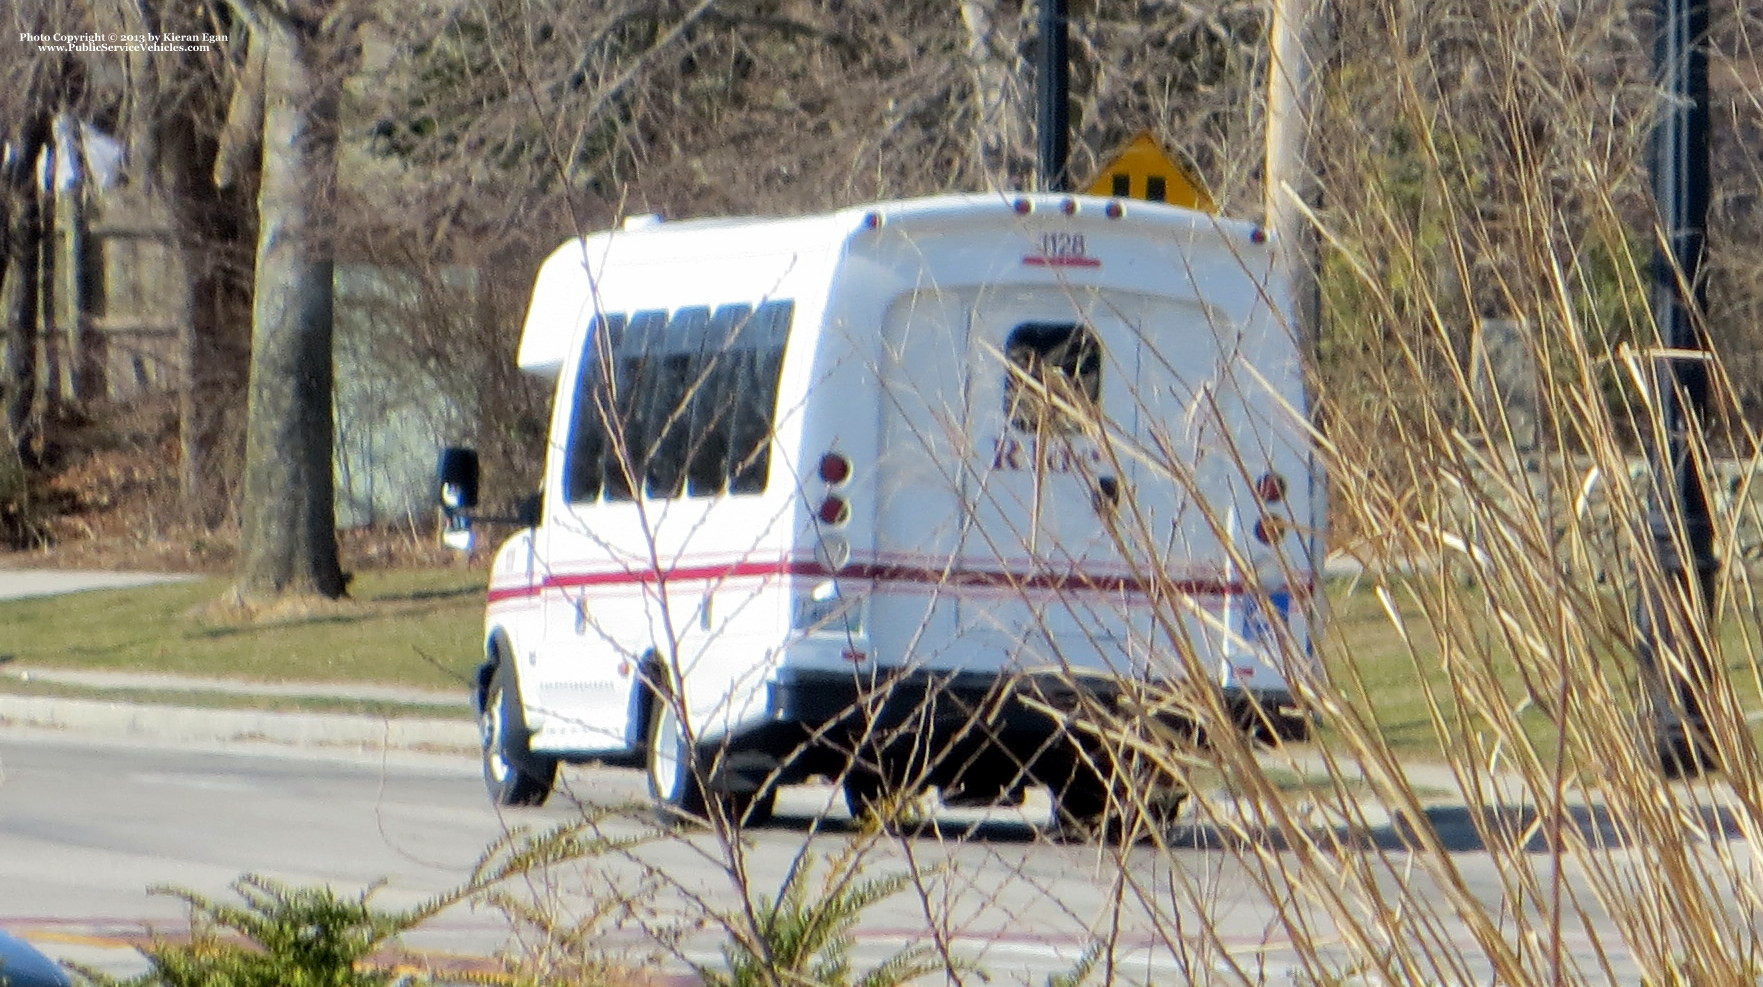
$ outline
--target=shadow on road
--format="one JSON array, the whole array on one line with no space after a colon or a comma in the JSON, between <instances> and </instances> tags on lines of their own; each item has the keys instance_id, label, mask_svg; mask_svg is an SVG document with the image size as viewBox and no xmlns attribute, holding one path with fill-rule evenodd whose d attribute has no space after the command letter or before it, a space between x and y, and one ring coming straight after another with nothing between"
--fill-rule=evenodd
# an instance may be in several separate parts
<instances>
[{"instance_id":1,"label":"shadow on road","mask_svg":"<svg viewBox=\"0 0 1763 987\"><path fill-rule=\"evenodd\" d=\"M1417 820L1398 814L1388 825L1321 825L1307 828L1301 840L1275 829L1243 828L1183 820L1166 833L1163 845L1172 850L1226 850L1254 846L1287 851L1301 844L1345 851L1426 852L1435 847L1452 854L1497 850L1547 855L1558 840L1567 849L1582 846L1611 851L1644 845L1643 834L1602 806L1568 806L1557 820L1529 807L1441 806L1427 809ZM956 840L1001 845L1043 842L1072 843L1049 826L1008 819L972 822L932 819L908 829L903 835L930 841ZM1710 843L1744 838L1741 822L1729 809L1703 805L1692 808L1679 829L1683 841ZM854 834L861 828L851 820L780 815L765 826L768 831L803 834Z\"/></svg>"},{"instance_id":2,"label":"shadow on road","mask_svg":"<svg viewBox=\"0 0 1763 987\"><path fill-rule=\"evenodd\" d=\"M1570 805L1556 818L1531 807L1465 806L1428 807L1418 818L1397 813L1388 824L1371 826L1341 824L1307 827L1302 841L1275 829L1241 829L1220 825L1195 824L1178 826L1170 835L1170 847L1190 849L1228 849L1252 844L1285 851L1300 843L1345 851L1427 852L1435 847L1451 854L1497 850L1548 855L1558 841L1564 850L1581 846L1610 851L1645 845L1645 835L1602 806ZM1680 842L1713 842L1744 838L1740 822L1729 809L1704 805L1688 808L1679 830Z\"/></svg>"},{"instance_id":3,"label":"shadow on road","mask_svg":"<svg viewBox=\"0 0 1763 987\"><path fill-rule=\"evenodd\" d=\"M1581 804L1565 806L1557 817L1536 806L1436 805L1417 814L1366 812L1374 821L1346 820L1337 815L1301 819L1296 831L1254 822L1240 809L1202 803L1186 812L1155 842L1174 851L1285 850L1303 847L1341 853L1373 851L1471 853L1493 851L1544 855L1559 843L1563 849L1619 850L1645 846L1658 832L1657 820L1634 826L1606 807ZM998 845L1086 843L1085 838L1062 833L1049 823L1023 814L993 811L982 815L970 812L933 814L891 831L890 835L929 843L953 841ZM842 814L811 810L801 800L748 832L800 838L853 836L867 831L865 825ZM1733 809L1715 805L1685 803L1678 812L1677 843L1714 843L1745 839L1745 825ZM603 792L569 793L566 786L557 801L609 821L651 829L656 825L652 808L642 799L607 805ZM702 825L685 827L684 832L703 831Z\"/></svg>"}]
</instances>

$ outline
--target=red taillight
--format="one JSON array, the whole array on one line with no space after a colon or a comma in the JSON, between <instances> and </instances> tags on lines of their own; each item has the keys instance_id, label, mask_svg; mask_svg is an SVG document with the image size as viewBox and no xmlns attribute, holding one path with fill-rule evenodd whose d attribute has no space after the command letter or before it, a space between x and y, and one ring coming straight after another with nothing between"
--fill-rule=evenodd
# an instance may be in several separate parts
<instances>
[{"instance_id":1,"label":"red taillight","mask_svg":"<svg viewBox=\"0 0 1763 987\"><path fill-rule=\"evenodd\" d=\"M838 485L849 479L852 471L852 465L846 457L838 453L830 452L823 455L819 463L818 474L821 480L831 485Z\"/></svg>"},{"instance_id":2,"label":"red taillight","mask_svg":"<svg viewBox=\"0 0 1763 987\"><path fill-rule=\"evenodd\" d=\"M1268 472L1258 478L1255 484L1255 493L1258 500L1264 504L1272 504L1281 502L1285 499L1287 492L1287 484L1284 477L1276 473Z\"/></svg>"},{"instance_id":3,"label":"red taillight","mask_svg":"<svg viewBox=\"0 0 1763 987\"><path fill-rule=\"evenodd\" d=\"M821 523L827 525L841 525L849 519L850 509L848 503L841 498L829 495L822 502L817 511L817 516Z\"/></svg>"},{"instance_id":4,"label":"red taillight","mask_svg":"<svg viewBox=\"0 0 1763 987\"><path fill-rule=\"evenodd\" d=\"M1259 542L1270 545L1282 538L1288 529L1286 522L1281 518L1269 516L1261 519L1255 524L1253 531L1254 536Z\"/></svg>"}]
</instances>

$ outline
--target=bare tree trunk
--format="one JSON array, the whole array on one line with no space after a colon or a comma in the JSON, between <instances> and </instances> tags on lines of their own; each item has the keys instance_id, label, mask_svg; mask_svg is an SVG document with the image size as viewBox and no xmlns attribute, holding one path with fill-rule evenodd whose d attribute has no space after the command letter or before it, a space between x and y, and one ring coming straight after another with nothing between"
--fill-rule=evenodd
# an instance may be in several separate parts
<instances>
[{"instance_id":1,"label":"bare tree trunk","mask_svg":"<svg viewBox=\"0 0 1763 987\"><path fill-rule=\"evenodd\" d=\"M43 156L48 185L42 179L35 183L38 191L38 309L36 402L40 413L52 415L64 406L62 390L57 386L64 354L57 337L60 327L58 307L59 249L57 196L53 178L59 169L59 152L52 135L45 145Z\"/></svg>"},{"instance_id":2,"label":"bare tree trunk","mask_svg":"<svg viewBox=\"0 0 1763 987\"><path fill-rule=\"evenodd\" d=\"M85 227L85 151L79 122L69 114L57 118L55 140L61 152L69 179L63 187L58 181L53 193L59 219L51 228L54 254L60 259L61 273L57 280L59 298L54 308L62 356L57 387L63 402L77 406L89 398L89 381L85 364L88 354L84 336L88 296Z\"/></svg>"},{"instance_id":3,"label":"bare tree trunk","mask_svg":"<svg viewBox=\"0 0 1763 987\"><path fill-rule=\"evenodd\" d=\"M5 368L0 383L7 440L17 454L25 457L35 438L32 423L38 391L38 345L41 325L42 189L37 172L37 159L50 138L50 114L40 111L31 115L17 133L12 148L13 154L4 171L2 194L8 199L3 234L7 241L0 269L0 318L4 319Z\"/></svg>"},{"instance_id":4,"label":"bare tree trunk","mask_svg":"<svg viewBox=\"0 0 1763 987\"><path fill-rule=\"evenodd\" d=\"M234 491L227 478L238 474L227 466L238 461L238 412L245 403L249 340L242 328L250 321L250 203L242 185L219 189L208 178L214 164L215 148L184 134L161 138L158 178L172 212L185 280L175 301L180 335L179 438L182 457L181 486L189 522L209 529L224 520Z\"/></svg>"},{"instance_id":5,"label":"bare tree trunk","mask_svg":"<svg viewBox=\"0 0 1763 987\"><path fill-rule=\"evenodd\" d=\"M170 211L184 278L162 290L178 294L166 307L178 313L180 492L187 522L210 529L227 520L238 493L248 358L254 201L256 135L234 142L229 119L226 137L215 140L215 124L226 117L226 73L202 57L139 52L123 56L128 88L134 103L126 118L135 179L145 181ZM100 5L95 13L100 31L158 34L213 30L224 11L207 3L185 5L161 2ZM259 87L250 57L231 86L235 100L253 100ZM224 33L238 24L222 20L218 25ZM246 122L260 132L260 118Z\"/></svg>"},{"instance_id":6,"label":"bare tree trunk","mask_svg":"<svg viewBox=\"0 0 1763 987\"><path fill-rule=\"evenodd\" d=\"M337 172L337 130L341 72L328 61L317 28L306 29L288 17L260 16L252 24L265 56L263 165L259 195L259 242L256 266L240 558L235 591L247 603L296 593L335 598L346 592L335 534L332 395L333 213Z\"/></svg>"}]
</instances>

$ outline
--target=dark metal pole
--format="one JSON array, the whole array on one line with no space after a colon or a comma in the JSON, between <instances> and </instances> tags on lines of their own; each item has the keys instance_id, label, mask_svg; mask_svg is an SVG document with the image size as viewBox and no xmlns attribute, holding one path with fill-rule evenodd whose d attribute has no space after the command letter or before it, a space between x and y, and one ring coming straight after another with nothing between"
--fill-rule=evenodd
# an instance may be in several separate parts
<instances>
[{"instance_id":1,"label":"dark metal pole","mask_svg":"<svg viewBox=\"0 0 1763 987\"><path fill-rule=\"evenodd\" d=\"M1067 0L1041 0L1040 11L1041 46L1038 79L1039 84L1038 135L1042 191L1068 191L1071 185L1068 170L1069 148L1069 94L1068 13Z\"/></svg>"},{"instance_id":2,"label":"dark metal pole","mask_svg":"<svg viewBox=\"0 0 1763 987\"><path fill-rule=\"evenodd\" d=\"M1710 385L1704 285L1700 273L1709 200L1707 0L1658 0L1655 63L1666 99L1653 135L1653 186L1664 238L1653 259L1652 311L1662 344L1675 353L1654 362L1659 437L1651 452L1656 479L1647 519L1662 577L1657 592L1643 591L1636 615L1637 650L1649 694L1651 724L1662 769L1669 775L1695 774L1712 764L1701 700L1711 669L1705 630L1709 624L1717 563L1713 550L1713 528L1704 473L1693 450L1706 416Z\"/></svg>"}]
</instances>

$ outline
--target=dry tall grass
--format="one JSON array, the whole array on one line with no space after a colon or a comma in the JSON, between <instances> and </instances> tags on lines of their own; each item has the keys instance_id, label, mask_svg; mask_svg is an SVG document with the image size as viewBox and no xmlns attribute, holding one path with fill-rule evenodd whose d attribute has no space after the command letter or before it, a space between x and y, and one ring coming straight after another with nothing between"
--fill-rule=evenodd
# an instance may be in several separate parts
<instances>
[{"instance_id":1,"label":"dry tall grass","mask_svg":"<svg viewBox=\"0 0 1763 987\"><path fill-rule=\"evenodd\" d=\"M1646 137L1656 99L1646 73L1647 19L1622 6L1381 2L1338 12L1315 131L1326 202L1314 218L1325 250L1325 317L1315 370L1317 441L1330 480L1334 545L1364 563L1347 602L1381 609L1398 649L1375 651L1324 624L1321 646L1329 676L1306 682L1305 699L1325 724L1315 744L1269 751L1240 738L1211 691L1189 684L1141 700L1180 707L1213 742L1203 748L1098 711L1102 737L1142 771L1119 797L1143 801L1146 775L1185 785L1195 798L1172 828L1146 803L1123 812L1140 839L1076 854L1065 845L981 848L985 859L1084 861L1096 898L1042 906L1091 939L1071 982L1337 983L1756 984L1763 972L1754 848L1763 837L1763 770L1750 724L1762 690L1757 589L1743 561L1757 437L1745 417L1755 331L1721 315L1750 311L1744 197L1722 185L1713 251L1716 412L1695 455L1720 492L1720 570L1711 621L1692 616L1675 630L1679 675L1708 655L1707 674L1689 674L1720 769L1701 780L1668 781L1657 768L1631 616L1642 602L1679 592L1660 566L1644 517L1657 491L1641 459L1655 435L1652 366L1661 351L1644 303L1653 241L1644 183ZM1023 862L1006 885L977 887L959 832L906 824L895 805L869 828L810 830L789 855L718 818L707 835L670 835L677 853L628 852L635 888L572 886L579 895L632 894L661 951L686 955L681 924L706 923L731 943L727 968L751 983L855 982L845 954L853 901L921 939L900 971L933 965L929 979L982 983L987 959L963 951L980 909L1028 922L1023 891L1057 889ZM1486 394L1470 333L1486 317L1514 321L1538 413L1522 419ZM1756 78L1755 4L1718 8L1716 80ZM1398 678L1412 683L1430 740L1397 744L1379 713L1380 693ZM1730 81L1716 93L1732 133L1756 128L1755 98ZM726 877L715 889L677 876L688 857ZM1749 161L1721 137L1718 162ZM1156 464L1179 484L1185 463ZM1128 511L1117 536L1135 540Z\"/></svg>"}]
</instances>

